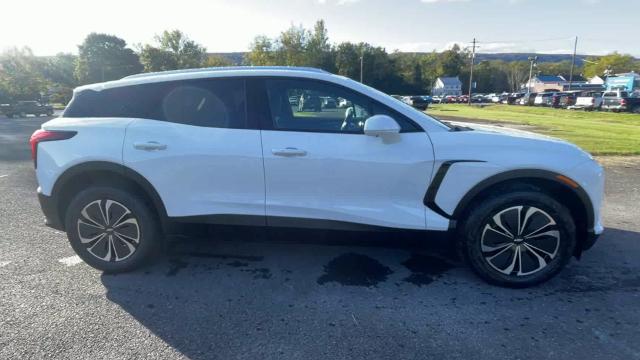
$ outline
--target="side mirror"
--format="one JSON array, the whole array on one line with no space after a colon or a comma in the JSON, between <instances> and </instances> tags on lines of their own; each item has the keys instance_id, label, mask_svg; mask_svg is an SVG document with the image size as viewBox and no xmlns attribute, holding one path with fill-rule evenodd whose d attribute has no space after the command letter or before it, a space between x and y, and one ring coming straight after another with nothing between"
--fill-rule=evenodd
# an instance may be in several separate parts
<instances>
[{"instance_id":1,"label":"side mirror","mask_svg":"<svg viewBox=\"0 0 640 360\"><path fill-rule=\"evenodd\" d=\"M375 115L370 117L365 121L364 128L364 134L370 136L384 136L398 134L400 133L400 126L392 117L385 115Z\"/></svg>"}]
</instances>

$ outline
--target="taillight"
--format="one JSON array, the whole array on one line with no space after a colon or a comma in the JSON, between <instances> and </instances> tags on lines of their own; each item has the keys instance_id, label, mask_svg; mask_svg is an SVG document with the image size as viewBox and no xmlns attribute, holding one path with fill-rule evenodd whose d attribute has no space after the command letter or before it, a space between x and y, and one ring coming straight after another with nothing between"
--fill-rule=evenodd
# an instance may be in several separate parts
<instances>
[{"instance_id":1,"label":"taillight","mask_svg":"<svg viewBox=\"0 0 640 360\"><path fill-rule=\"evenodd\" d=\"M63 131L45 130L39 129L34 132L30 138L29 142L31 149L32 159L34 162L34 167L37 167L37 149L40 142L50 141L65 140L71 138L76 135L77 132L73 131Z\"/></svg>"}]
</instances>

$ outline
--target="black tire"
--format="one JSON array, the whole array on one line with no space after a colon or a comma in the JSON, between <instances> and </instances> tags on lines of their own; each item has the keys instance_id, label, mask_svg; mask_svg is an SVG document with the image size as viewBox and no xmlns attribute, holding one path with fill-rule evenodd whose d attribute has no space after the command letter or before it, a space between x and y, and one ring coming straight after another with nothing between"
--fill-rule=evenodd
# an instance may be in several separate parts
<instances>
[{"instance_id":1,"label":"black tire","mask_svg":"<svg viewBox=\"0 0 640 360\"><path fill-rule=\"evenodd\" d=\"M640 106L634 106L636 107L632 108L631 112L635 114L640 114Z\"/></svg>"},{"instance_id":2,"label":"black tire","mask_svg":"<svg viewBox=\"0 0 640 360\"><path fill-rule=\"evenodd\" d=\"M476 274L491 284L508 287L521 288L537 285L551 278L564 268L573 255L576 244L575 225L568 209L554 199L540 191L524 188L522 189L506 189L485 199L471 208L466 219L462 225L460 237L461 252ZM495 222L494 215L500 219L501 227ZM519 217L522 225L513 225ZM547 222L546 226L537 231L535 230Z\"/></svg>"},{"instance_id":3,"label":"black tire","mask_svg":"<svg viewBox=\"0 0 640 360\"><path fill-rule=\"evenodd\" d=\"M103 186L96 186L83 190L74 197L66 211L65 226L70 244L79 257L92 267L108 273L117 273L130 271L140 267L153 258L161 248L162 238L156 216L144 200L132 193L120 189ZM105 216L109 221L107 227L99 228L94 224L104 224ZM138 242L132 241L137 238Z\"/></svg>"}]
</instances>

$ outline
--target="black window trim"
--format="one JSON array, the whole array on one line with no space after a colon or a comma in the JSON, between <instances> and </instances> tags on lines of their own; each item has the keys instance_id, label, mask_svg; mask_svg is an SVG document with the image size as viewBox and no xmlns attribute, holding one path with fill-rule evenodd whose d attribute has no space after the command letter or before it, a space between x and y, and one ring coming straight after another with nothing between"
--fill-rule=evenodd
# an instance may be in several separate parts
<instances>
[{"instance_id":1,"label":"black window trim","mask_svg":"<svg viewBox=\"0 0 640 360\"><path fill-rule=\"evenodd\" d=\"M347 135L366 135L361 132L348 132L337 130L296 129L276 128L274 127L270 104L266 87L266 80L281 80L310 81L319 83L325 85L337 87L346 92L350 92L365 98L370 102L370 106L378 106L393 115L398 116L403 120L400 121L405 121L414 129L410 130L401 130L401 133L413 133L426 132L419 124L409 117L371 97L361 92L338 83L320 79L291 76L255 76L246 78L256 79L254 85L258 86L261 98L262 107L267 107L260 110L266 116L262 116L259 122L260 130L295 132L338 134ZM250 99L247 97L247 106L249 106ZM252 106L261 106L257 104L251 104ZM372 109L368 109L370 113L373 113ZM248 92L249 91L245 91L245 96ZM397 122L399 120L394 118Z\"/></svg>"}]
</instances>

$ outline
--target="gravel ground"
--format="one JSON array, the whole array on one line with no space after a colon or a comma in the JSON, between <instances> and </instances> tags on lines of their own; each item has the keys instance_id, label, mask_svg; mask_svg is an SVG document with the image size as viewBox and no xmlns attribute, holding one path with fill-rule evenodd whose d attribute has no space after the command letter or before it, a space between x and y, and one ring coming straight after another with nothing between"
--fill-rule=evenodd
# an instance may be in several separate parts
<instances>
[{"instance_id":1,"label":"gravel ground","mask_svg":"<svg viewBox=\"0 0 640 360\"><path fill-rule=\"evenodd\" d=\"M178 238L166 257L138 272L116 276L102 274L77 260L63 233L44 227L35 194L36 183L26 140L45 118L0 119L0 359L47 358L104 359L145 358L242 359L343 359L347 358L440 359L528 359L549 358L640 359L640 209L640 158L603 158L608 177L604 213L607 230L595 247L554 279L538 287L521 290L505 289L487 285L446 253L441 239L422 239L413 235L221 228L204 238Z\"/></svg>"}]
</instances>

